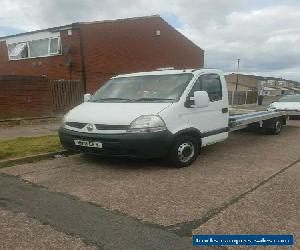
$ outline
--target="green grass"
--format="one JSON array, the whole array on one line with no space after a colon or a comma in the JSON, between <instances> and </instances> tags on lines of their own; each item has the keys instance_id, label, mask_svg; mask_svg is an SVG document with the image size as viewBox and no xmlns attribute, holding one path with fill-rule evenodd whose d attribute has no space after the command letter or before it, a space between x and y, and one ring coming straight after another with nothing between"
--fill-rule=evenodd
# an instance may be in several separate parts
<instances>
[{"instance_id":1,"label":"green grass","mask_svg":"<svg viewBox=\"0 0 300 250\"><path fill-rule=\"evenodd\" d=\"M60 143L57 135L46 135L48 136L34 137L19 137L14 139L6 140L0 140L0 160L10 159L11 158L15 158L38 154L58 151L63 149Z\"/></svg>"}]
</instances>

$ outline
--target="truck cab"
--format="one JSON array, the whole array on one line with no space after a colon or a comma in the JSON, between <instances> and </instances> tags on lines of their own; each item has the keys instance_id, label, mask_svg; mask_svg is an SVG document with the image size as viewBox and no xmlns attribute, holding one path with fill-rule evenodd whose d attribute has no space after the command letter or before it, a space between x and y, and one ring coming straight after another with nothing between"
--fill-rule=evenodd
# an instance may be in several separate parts
<instances>
[{"instance_id":1,"label":"truck cab","mask_svg":"<svg viewBox=\"0 0 300 250\"><path fill-rule=\"evenodd\" d=\"M92 96L86 95L85 102L74 108L65 115L59 134L62 145L69 150L98 155L149 158L164 157L175 166L182 167L189 165L195 160L204 146L224 140L228 137L228 122L229 118L228 107L228 96L226 84L223 74L220 70L212 69L186 69L184 70L162 70L121 75L112 78L106 83Z\"/></svg>"}]
</instances>

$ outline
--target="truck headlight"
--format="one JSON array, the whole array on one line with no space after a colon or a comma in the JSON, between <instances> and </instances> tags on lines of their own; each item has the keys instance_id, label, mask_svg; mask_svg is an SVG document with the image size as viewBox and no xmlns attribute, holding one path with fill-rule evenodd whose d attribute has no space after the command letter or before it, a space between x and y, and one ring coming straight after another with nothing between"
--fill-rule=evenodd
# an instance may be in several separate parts
<instances>
[{"instance_id":1,"label":"truck headlight","mask_svg":"<svg viewBox=\"0 0 300 250\"><path fill-rule=\"evenodd\" d=\"M128 130L126 131L129 133L140 133L157 132L166 130L166 127L164 121L159 116L155 115L143 115L137 118L133 121L131 123Z\"/></svg>"}]
</instances>

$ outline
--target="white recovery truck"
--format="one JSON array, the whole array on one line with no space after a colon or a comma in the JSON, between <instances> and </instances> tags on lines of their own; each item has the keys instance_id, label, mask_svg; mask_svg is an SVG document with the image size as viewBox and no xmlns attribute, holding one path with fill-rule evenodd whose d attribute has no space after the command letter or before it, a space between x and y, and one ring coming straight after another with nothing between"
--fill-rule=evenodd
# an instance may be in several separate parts
<instances>
[{"instance_id":1,"label":"white recovery truck","mask_svg":"<svg viewBox=\"0 0 300 250\"><path fill-rule=\"evenodd\" d=\"M91 154L97 154L105 156L119 156L147 158L166 157L174 166L181 167L187 166L194 162L203 147L226 139L231 131L242 129L251 126L265 129L270 134L278 135L286 123L289 113L282 111L270 111L254 112L237 115L229 115L228 95L226 82L222 72L215 69L190 69L186 70L162 70L150 72L144 72L115 76L105 84L93 95L86 94L84 103L76 107L65 115L63 124L59 131L60 140L65 149Z\"/></svg>"}]
</instances>

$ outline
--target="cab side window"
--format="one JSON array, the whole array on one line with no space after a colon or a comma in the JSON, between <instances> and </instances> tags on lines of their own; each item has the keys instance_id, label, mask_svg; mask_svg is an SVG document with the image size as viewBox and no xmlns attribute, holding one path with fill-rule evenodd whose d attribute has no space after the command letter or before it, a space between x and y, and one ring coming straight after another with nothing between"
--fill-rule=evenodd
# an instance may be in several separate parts
<instances>
[{"instance_id":1,"label":"cab side window","mask_svg":"<svg viewBox=\"0 0 300 250\"><path fill-rule=\"evenodd\" d=\"M202 75L199 80L200 80L200 90L205 91L208 93L209 98L211 102L218 101L222 99L222 86L219 75L215 74L205 74L207 75Z\"/></svg>"}]
</instances>

